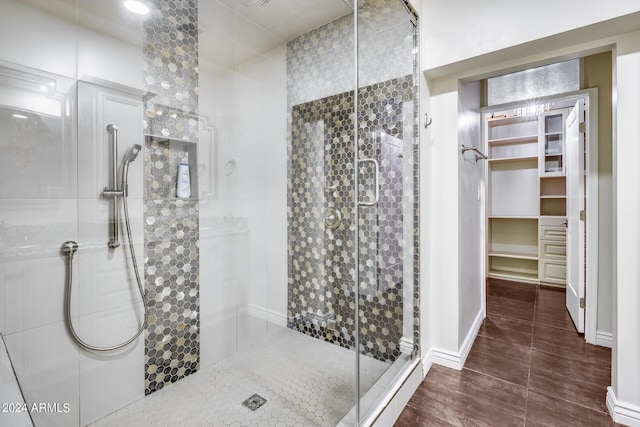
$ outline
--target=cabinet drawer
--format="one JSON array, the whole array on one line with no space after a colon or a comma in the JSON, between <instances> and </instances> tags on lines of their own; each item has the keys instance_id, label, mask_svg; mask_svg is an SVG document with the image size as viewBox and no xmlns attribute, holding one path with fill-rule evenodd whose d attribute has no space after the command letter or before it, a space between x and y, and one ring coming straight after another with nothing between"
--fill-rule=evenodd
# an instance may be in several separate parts
<instances>
[{"instance_id":1,"label":"cabinet drawer","mask_svg":"<svg viewBox=\"0 0 640 427\"><path fill-rule=\"evenodd\" d=\"M566 284L566 263L561 261L553 260L541 259L539 262L539 280L542 282L546 282L556 284Z\"/></svg>"},{"instance_id":2,"label":"cabinet drawer","mask_svg":"<svg viewBox=\"0 0 640 427\"><path fill-rule=\"evenodd\" d=\"M539 222L541 226L564 227L567 220L567 218L563 216L541 216L540 218L540 222Z\"/></svg>"},{"instance_id":3,"label":"cabinet drawer","mask_svg":"<svg viewBox=\"0 0 640 427\"><path fill-rule=\"evenodd\" d=\"M539 235L540 240L557 240L566 241L566 227L562 226L558 227L559 226L540 226L540 237Z\"/></svg>"},{"instance_id":4,"label":"cabinet drawer","mask_svg":"<svg viewBox=\"0 0 640 427\"><path fill-rule=\"evenodd\" d=\"M564 240L540 240L540 258L545 258L556 259L564 261L566 258L566 244Z\"/></svg>"}]
</instances>

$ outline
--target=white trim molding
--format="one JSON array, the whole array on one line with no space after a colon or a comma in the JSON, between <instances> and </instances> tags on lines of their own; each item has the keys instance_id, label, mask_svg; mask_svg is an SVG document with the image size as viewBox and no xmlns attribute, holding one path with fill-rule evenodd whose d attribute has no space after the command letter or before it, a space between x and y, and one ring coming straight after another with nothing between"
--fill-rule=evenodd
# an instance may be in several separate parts
<instances>
[{"instance_id":1,"label":"white trim molding","mask_svg":"<svg viewBox=\"0 0 640 427\"><path fill-rule=\"evenodd\" d=\"M640 427L640 407L623 402L618 400L611 386L607 388L606 405L608 410L614 422L633 427Z\"/></svg>"},{"instance_id":2,"label":"white trim molding","mask_svg":"<svg viewBox=\"0 0 640 427\"><path fill-rule=\"evenodd\" d=\"M246 306L247 312L250 316L255 317L259 319L264 320L277 326L286 327L287 325L287 317L283 314L265 307L259 306L254 304L250 304Z\"/></svg>"},{"instance_id":3,"label":"white trim molding","mask_svg":"<svg viewBox=\"0 0 640 427\"><path fill-rule=\"evenodd\" d=\"M596 331L596 345L611 348L613 347L613 338L612 333L606 332L602 332L598 331L597 333Z\"/></svg>"},{"instance_id":4,"label":"white trim molding","mask_svg":"<svg viewBox=\"0 0 640 427\"><path fill-rule=\"evenodd\" d=\"M479 330L485 317L483 310L480 310L477 315L472 326L467 335L458 352L454 352L440 349L432 349L433 359L433 363L458 370L462 369L472 347Z\"/></svg>"},{"instance_id":5,"label":"white trim molding","mask_svg":"<svg viewBox=\"0 0 640 427\"><path fill-rule=\"evenodd\" d=\"M429 349L429 351L422 357L423 373L423 379L426 377L433 364L433 349Z\"/></svg>"}]
</instances>

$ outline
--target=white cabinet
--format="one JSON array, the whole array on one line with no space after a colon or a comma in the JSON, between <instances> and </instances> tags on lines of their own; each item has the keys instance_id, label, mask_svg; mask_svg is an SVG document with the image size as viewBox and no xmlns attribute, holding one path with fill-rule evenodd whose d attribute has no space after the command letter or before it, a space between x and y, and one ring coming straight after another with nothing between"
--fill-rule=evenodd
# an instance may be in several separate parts
<instances>
[{"instance_id":1,"label":"white cabinet","mask_svg":"<svg viewBox=\"0 0 640 427\"><path fill-rule=\"evenodd\" d=\"M540 269L540 281L542 285L563 286L566 284L566 262L552 259L541 259L539 263Z\"/></svg>"},{"instance_id":2,"label":"white cabinet","mask_svg":"<svg viewBox=\"0 0 640 427\"><path fill-rule=\"evenodd\" d=\"M540 209L539 252L540 250L539 277L540 283L555 286L564 286L566 282L566 218L567 212L566 167L565 123L568 112L566 108L542 113L539 118L539 139Z\"/></svg>"},{"instance_id":3,"label":"white cabinet","mask_svg":"<svg viewBox=\"0 0 640 427\"><path fill-rule=\"evenodd\" d=\"M566 217L553 217L549 216L540 218L540 236L539 251L540 255L539 270L539 279L541 284L557 286L564 286L566 282Z\"/></svg>"},{"instance_id":4,"label":"white cabinet","mask_svg":"<svg viewBox=\"0 0 640 427\"><path fill-rule=\"evenodd\" d=\"M565 143L564 128L566 115L566 111L562 110L541 113L539 119L539 165L541 177L554 176L561 176L565 175Z\"/></svg>"}]
</instances>

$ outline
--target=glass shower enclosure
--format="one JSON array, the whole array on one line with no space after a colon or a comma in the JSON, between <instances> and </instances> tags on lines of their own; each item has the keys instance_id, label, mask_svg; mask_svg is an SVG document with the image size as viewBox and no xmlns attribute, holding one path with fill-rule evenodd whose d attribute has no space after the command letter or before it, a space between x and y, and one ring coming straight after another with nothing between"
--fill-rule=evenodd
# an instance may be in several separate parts
<instances>
[{"instance_id":1,"label":"glass shower enclosure","mask_svg":"<svg viewBox=\"0 0 640 427\"><path fill-rule=\"evenodd\" d=\"M0 390L27 410L0 413L1 425L223 425L369 425L380 414L393 388L419 356L418 34L416 13L405 0L268 0L152 0L133 2L88 0L0 0L0 332L12 365L1 376ZM72 339L72 326L81 340L95 347L113 347L130 339L142 327L145 331L129 345L109 351L89 350ZM137 259L144 295L137 292L133 259ZM126 196L132 245L128 245L123 203ZM60 246L70 240L78 245L72 259ZM128 149L141 145L137 159ZM120 245L113 244L113 232L118 231Z\"/></svg>"}]
</instances>

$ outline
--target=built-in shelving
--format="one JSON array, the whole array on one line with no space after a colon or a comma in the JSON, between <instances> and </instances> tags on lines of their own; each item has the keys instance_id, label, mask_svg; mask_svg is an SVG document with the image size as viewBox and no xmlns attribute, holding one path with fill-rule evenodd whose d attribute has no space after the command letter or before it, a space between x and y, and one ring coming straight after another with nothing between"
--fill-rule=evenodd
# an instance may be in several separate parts
<instances>
[{"instance_id":1,"label":"built-in shelving","mask_svg":"<svg viewBox=\"0 0 640 427\"><path fill-rule=\"evenodd\" d=\"M538 241L539 195L539 147L538 124L536 116L512 116L486 119L485 137L489 159L488 164L487 249L487 276L496 278L536 283L538 272Z\"/></svg>"},{"instance_id":2,"label":"built-in shelving","mask_svg":"<svg viewBox=\"0 0 640 427\"><path fill-rule=\"evenodd\" d=\"M567 114L566 110L554 110L531 116L503 116L486 118L485 135L486 149L489 157L487 171L487 277L532 283L546 282L560 285L563 265L562 252L564 242L559 238L550 243L543 239L549 236L548 226L542 227L542 223L547 224L551 221L561 223L566 214L566 188L564 119ZM560 227L553 235L561 236Z\"/></svg>"}]
</instances>

